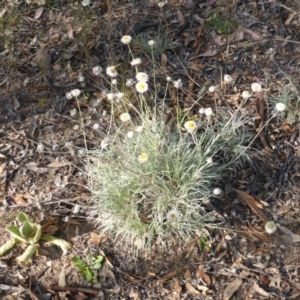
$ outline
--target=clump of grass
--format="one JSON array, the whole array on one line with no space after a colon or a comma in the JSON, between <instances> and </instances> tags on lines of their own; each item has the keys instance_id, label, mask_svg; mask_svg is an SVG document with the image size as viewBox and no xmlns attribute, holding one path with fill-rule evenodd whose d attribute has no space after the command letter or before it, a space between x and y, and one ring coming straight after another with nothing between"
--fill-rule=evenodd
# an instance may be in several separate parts
<instances>
[{"instance_id":1,"label":"clump of grass","mask_svg":"<svg viewBox=\"0 0 300 300\"><path fill-rule=\"evenodd\" d=\"M300 112L300 93L297 88L291 77L287 74L285 72L281 71L285 78L287 79L288 83L282 86L279 93L277 97L272 97L270 100L271 103L275 105L275 112L276 112L278 104L283 103L285 106L284 118L288 124L292 124L299 120Z\"/></svg>"},{"instance_id":2,"label":"clump of grass","mask_svg":"<svg viewBox=\"0 0 300 300\"><path fill-rule=\"evenodd\" d=\"M149 48L149 39L146 34L143 34L139 35L136 42L137 44L141 49L143 53L149 53L149 54L153 53L154 55L158 55L165 52L167 50L171 48L169 40L165 37L163 35L159 34L155 37L155 43L152 48Z\"/></svg>"},{"instance_id":3,"label":"clump of grass","mask_svg":"<svg viewBox=\"0 0 300 300\"><path fill-rule=\"evenodd\" d=\"M118 119L112 118L107 138L102 142L102 147L91 150L87 162L87 168L89 176L88 186L92 194L89 212L90 218L96 221L100 230L109 234L118 243L125 247L136 245L140 247L149 247L155 239L161 246L171 237L177 236L182 241L192 236L204 226L208 225L215 219L205 208L205 203L210 199L214 185L220 180L224 174L229 175L229 170L245 159L249 159L246 153L248 136L243 132L243 125L245 121L237 112L232 115L214 115L211 108L205 109L205 114L200 116L198 120L187 120L186 116L179 118L171 125L164 122L165 99L162 100L162 110L158 111L155 96L147 96L148 83L149 77L145 75L136 77L138 81L132 88L137 90L132 93L137 98L135 107L131 106L131 113L125 112L120 115ZM109 67L105 70L108 75L115 79L118 75L117 69ZM131 37L122 37L122 43L127 44L131 42ZM173 86L178 89L183 84L177 80ZM110 95L113 116L113 103L114 96ZM152 99L155 103L148 103ZM137 72L139 67L134 66Z\"/></svg>"}]
</instances>

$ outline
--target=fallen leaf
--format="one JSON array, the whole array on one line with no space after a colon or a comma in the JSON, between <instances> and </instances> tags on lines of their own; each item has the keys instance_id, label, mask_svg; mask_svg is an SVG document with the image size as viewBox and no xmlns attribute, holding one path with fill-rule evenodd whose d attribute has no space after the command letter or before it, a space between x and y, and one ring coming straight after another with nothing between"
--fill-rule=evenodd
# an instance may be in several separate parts
<instances>
[{"instance_id":1,"label":"fallen leaf","mask_svg":"<svg viewBox=\"0 0 300 300\"><path fill-rule=\"evenodd\" d=\"M224 291L223 296L223 300L229 300L232 296L239 288L241 285L243 281L240 279L236 279L236 280L228 284Z\"/></svg>"},{"instance_id":2,"label":"fallen leaf","mask_svg":"<svg viewBox=\"0 0 300 300\"><path fill-rule=\"evenodd\" d=\"M48 163L47 167L52 168L56 168L63 167L71 164L68 162L53 162L49 164Z\"/></svg>"},{"instance_id":3,"label":"fallen leaf","mask_svg":"<svg viewBox=\"0 0 300 300\"><path fill-rule=\"evenodd\" d=\"M22 197L15 195L17 196L12 196L13 199L17 205L27 207L28 205L28 204Z\"/></svg>"},{"instance_id":4,"label":"fallen leaf","mask_svg":"<svg viewBox=\"0 0 300 300\"><path fill-rule=\"evenodd\" d=\"M40 18L44 10L44 9L42 6L38 8L35 13L34 18L36 20Z\"/></svg>"},{"instance_id":5,"label":"fallen leaf","mask_svg":"<svg viewBox=\"0 0 300 300\"><path fill-rule=\"evenodd\" d=\"M45 234L54 235L56 233L59 228L51 222L52 223L49 223L42 225L42 232Z\"/></svg>"},{"instance_id":6,"label":"fallen leaf","mask_svg":"<svg viewBox=\"0 0 300 300\"><path fill-rule=\"evenodd\" d=\"M189 268L187 268L184 274L184 279L189 280L191 280L192 279L191 274Z\"/></svg>"},{"instance_id":7,"label":"fallen leaf","mask_svg":"<svg viewBox=\"0 0 300 300\"><path fill-rule=\"evenodd\" d=\"M175 278L173 284L173 288L176 293L180 299L180 294L182 290L182 288L180 284L179 283L178 278Z\"/></svg>"},{"instance_id":8,"label":"fallen leaf","mask_svg":"<svg viewBox=\"0 0 300 300\"><path fill-rule=\"evenodd\" d=\"M162 53L161 56L161 68L165 69L167 65L167 57L165 53Z\"/></svg>"},{"instance_id":9,"label":"fallen leaf","mask_svg":"<svg viewBox=\"0 0 300 300\"><path fill-rule=\"evenodd\" d=\"M246 193L242 191L233 189L235 190L235 191L248 205L260 218L263 222L267 222L268 220L264 213L263 213L261 204L258 202L252 197Z\"/></svg>"},{"instance_id":10,"label":"fallen leaf","mask_svg":"<svg viewBox=\"0 0 300 300\"><path fill-rule=\"evenodd\" d=\"M193 287L188 281L185 285L186 289L188 292L189 293L193 296L196 296L200 294L200 292Z\"/></svg>"},{"instance_id":11,"label":"fallen leaf","mask_svg":"<svg viewBox=\"0 0 300 300\"><path fill-rule=\"evenodd\" d=\"M258 286L259 285L255 282L257 281L254 281L253 288L255 291L262 295L266 297L270 297L271 294L265 291L265 290Z\"/></svg>"},{"instance_id":12,"label":"fallen leaf","mask_svg":"<svg viewBox=\"0 0 300 300\"><path fill-rule=\"evenodd\" d=\"M208 285L210 285L211 284L211 280L209 276L201 269L200 270L201 266L200 265L196 272L196 276L198 279L202 279L202 281Z\"/></svg>"},{"instance_id":13,"label":"fallen leaf","mask_svg":"<svg viewBox=\"0 0 300 300\"><path fill-rule=\"evenodd\" d=\"M177 10L177 15L179 23L179 25L183 25L185 21L184 18L184 17L180 10L178 8Z\"/></svg>"},{"instance_id":14,"label":"fallen leaf","mask_svg":"<svg viewBox=\"0 0 300 300\"><path fill-rule=\"evenodd\" d=\"M287 228L278 224L276 224L279 229L286 235L291 238L293 243L296 243L300 241L300 236L296 234L295 234Z\"/></svg>"},{"instance_id":15,"label":"fallen leaf","mask_svg":"<svg viewBox=\"0 0 300 300\"><path fill-rule=\"evenodd\" d=\"M184 266L173 270L168 273L162 278L160 280L161 284L165 283L165 282L181 273L185 272L187 268L187 266Z\"/></svg>"},{"instance_id":16,"label":"fallen leaf","mask_svg":"<svg viewBox=\"0 0 300 300\"><path fill-rule=\"evenodd\" d=\"M88 243L95 244L105 243L108 239L108 236L106 234L102 233L99 236L97 233L91 232L90 236L91 236L89 240L88 239Z\"/></svg>"}]
</instances>

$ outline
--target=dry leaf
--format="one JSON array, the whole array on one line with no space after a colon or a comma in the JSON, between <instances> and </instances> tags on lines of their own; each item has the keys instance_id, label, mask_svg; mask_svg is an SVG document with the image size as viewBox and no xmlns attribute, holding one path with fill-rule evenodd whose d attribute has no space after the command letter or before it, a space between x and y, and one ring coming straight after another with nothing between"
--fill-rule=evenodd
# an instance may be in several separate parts
<instances>
[{"instance_id":1,"label":"dry leaf","mask_svg":"<svg viewBox=\"0 0 300 300\"><path fill-rule=\"evenodd\" d=\"M2 174L6 166L6 162L5 162L1 164L0 167L0 176Z\"/></svg>"},{"instance_id":2,"label":"dry leaf","mask_svg":"<svg viewBox=\"0 0 300 300\"><path fill-rule=\"evenodd\" d=\"M211 280L209 276L201 269L200 270L201 266L200 265L196 272L196 276L198 279L202 279L202 281L208 285L210 285L211 284Z\"/></svg>"},{"instance_id":3,"label":"dry leaf","mask_svg":"<svg viewBox=\"0 0 300 300\"><path fill-rule=\"evenodd\" d=\"M99 236L97 233L91 232L90 236L91 236L89 240L88 239L88 243L95 244L105 243L108 239L108 236L106 234L102 233Z\"/></svg>"},{"instance_id":4,"label":"dry leaf","mask_svg":"<svg viewBox=\"0 0 300 300\"><path fill-rule=\"evenodd\" d=\"M177 10L177 15L179 23L179 25L183 25L185 21L184 18L184 17L180 10L178 8Z\"/></svg>"},{"instance_id":5,"label":"dry leaf","mask_svg":"<svg viewBox=\"0 0 300 300\"><path fill-rule=\"evenodd\" d=\"M241 263L243 259L240 255L234 262L233 261L232 267L236 267L237 265L241 264Z\"/></svg>"},{"instance_id":6,"label":"dry leaf","mask_svg":"<svg viewBox=\"0 0 300 300\"><path fill-rule=\"evenodd\" d=\"M184 279L188 280L188 281L192 279L191 274L189 268L187 268L184 274Z\"/></svg>"},{"instance_id":7,"label":"dry leaf","mask_svg":"<svg viewBox=\"0 0 300 300\"><path fill-rule=\"evenodd\" d=\"M242 191L233 189L235 190L235 191L248 205L260 218L263 222L267 222L268 220L264 213L263 213L261 204L258 202L252 197L246 193Z\"/></svg>"},{"instance_id":8,"label":"dry leaf","mask_svg":"<svg viewBox=\"0 0 300 300\"><path fill-rule=\"evenodd\" d=\"M295 234L287 228L278 224L277 223L277 227L286 235L291 238L293 243L296 243L300 241L300 236L296 234Z\"/></svg>"},{"instance_id":9,"label":"dry leaf","mask_svg":"<svg viewBox=\"0 0 300 300\"><path fill-rule=\"evenodd\" d=\"M165 282L181 273L186 271L187 267L188 266L183 266L171 271L162 278L160 280L161 284L165 283Z\"/></svg>"},{"instance_id":10,"label":"dry leaf","mask_svg":"<svg viewBox=\"0 0 300 300\"><path fill-rule=\"evenodd\" d=\"M34 19L36 19L36 20L40 18L44 10L44 9L42 6L38 8L35 13Z\"/></svg>"},{"instance_id":11,"label":"dry leaf","mask_svg":"<svg viewBox=\"0 0 300 300\"><path fill-rule=\"evenodd\" d=\"M256 282L257 281L254 281L253 288L255 291L262 295L266 297L269 297L271 294L267 292L260 287L258 285Z\"/></svg>"},{"instance_id":12,"label":"dry leaf","mask_svg":"<svg viewBox=\"0 0 300 300\"><path fill-rule=\"evenodd\" d=\"M161 68L166 68L167 64L167 57L165 53L162 53L161 56Z\"/></svg>"},{"instance_id":13,"label":"dry leaf","mask_svg":"<svg viewBox=\"0 0 300 300\"><path fill-rule=\"evenodd\" d=\"M28 204L22 197L15 195L17 196L12 196L13 199L17 205L27 207L28 205Z\"/></svg>"},{"instance_id":14,"label":"dry leaf","mask_svg":"<svg viewBox=\"0 0 300 300\"><path fill-rule=\"evenodd\" d=\"M59 228L51 222L43 225L42 226L42 232L46 234L54 235L57 231Z\"/></svg>"},{"instance_id":15,"label":"dry leaf","mask_svg":"<svg viewBox=\"0 0 300 300\"><path fill-rule=\"evenodd\" d=\"M186 289L191 295L196 296L200 294L200 292L194 288L191 284L187 282L185 285Z\"/></svg>"},{"instance_id":16,"label":"dry leaf","mask_svg":"<svg viewBox=\"0 0 300 300\"><path fill-rule=\"evenodd\" d=\"M176 278L175 277L173 284L173 288L175 292L176 292L179 297L180 295L180 294L182 290L182 288L180 284L179 283L178 279Z\"/></svg>"},{"instance_id":17,"label":"dry leaf","mask_svg":"<svg viewBox=\"0 0 300 300\"><path fill-rule=\"evenodd\" d=\"M236 280L228 284L224 291L223 296L223 300L229 300L232 296L239 288L241 285L243 281L240 279L236 279Z\"/></svg>"},{"instance_id":18,"label":"dry leaf","mask_svg":"<svg viewBox=\"0 0 300 300\"><path fill-rule=\"evenodd\" d=\"M49 164L48 163L47 167L52 168L57 168L66 166L70 164L69 162L53 162Z\"/></svg>"}]
</instances>

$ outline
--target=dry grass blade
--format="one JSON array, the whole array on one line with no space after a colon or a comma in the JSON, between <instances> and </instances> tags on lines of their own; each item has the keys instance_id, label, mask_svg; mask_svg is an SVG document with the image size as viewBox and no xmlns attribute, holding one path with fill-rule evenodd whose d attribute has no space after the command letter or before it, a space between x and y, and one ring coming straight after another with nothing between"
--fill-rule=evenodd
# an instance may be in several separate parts
<instances>
[{"instance_id":1,"label":"dry grass blade","mask_svg":"<svg viewBox=\"0 0 300 300\"><path fill-rule=\"evenodd\" d=\"M258 216L263 222L267 222L268 220L264 213L263 212L260 204L252 197L246 193L242 191L238 190L235 190L235 191L248 205Z\"/></svg>"}]
</instances>

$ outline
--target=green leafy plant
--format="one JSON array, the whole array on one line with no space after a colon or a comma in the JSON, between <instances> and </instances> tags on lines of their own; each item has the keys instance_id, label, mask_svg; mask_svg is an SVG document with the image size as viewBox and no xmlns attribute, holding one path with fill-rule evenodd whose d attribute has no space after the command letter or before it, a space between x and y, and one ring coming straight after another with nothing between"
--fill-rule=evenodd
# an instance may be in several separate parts
<instances>
[{"instance_id":1,"label":"green leafy plant","mask_svg":"<svg viewBox=\"0 0 300 300\"><path fill-rule=\"evenodd\" d=\"M226 17L222 17L219 13L214 13L210 15L206 21L206 25L207 25L214 28L219 34L225 34L230 33L235 29L238 27L238 23L234 20L231 18Z\"/></svg>"},{"instance_id":2,"label":"green leafy plant","mask_svg":"<svg viewBox=\"0 0 300 300\"><path fill-rule=\"evenodd\" d=\"M17 261L21 266L25 266L29 263L31 258L39 249L39 241L43 240L58 246L62 249L65 254L70 247L71 247L69 243L62 239L57 238L51 235L45 234L42 233L42 226L38 224L33 223L31 219L24 213L20 212L17 216L16 220L21 223L20 227L13 225L7 227L7 229L14 239L7 241L4 245L0 247L0 256L3 256L6 252L10 250L19 243L23 243L27 247L21 255L17 257Z\"/></svg>"},{"instance_id":3,"label":"green leafy plant","mask_svg":"<svg viewBox=\"0 0 300 300\"><path fill-rule=\"evenodd\" d=\"M200 249L205 251L208 252L210 251L210 248L207 242L208 242L208 239L206 235L204 234L199 238L198 243Z\"/></svg>"},{"instance_id":4,"label":"green leafy plant","mask_svg":"<svg viewBox=\"0 0 300 300\"><path fill-rule=\"evenodd\" d=\"M94 257L90 254L86 257L85 261L77 257L73 257L71 260L75 267L79 270L79 274L88 281L91 282L98 282L97 276L94 271L100 270L103 264L104 258L104 257L100 255L96 257Z\"/></svg>"}]
</instances>

